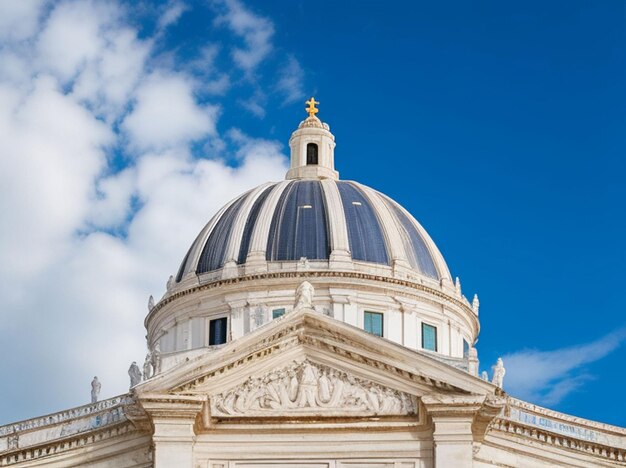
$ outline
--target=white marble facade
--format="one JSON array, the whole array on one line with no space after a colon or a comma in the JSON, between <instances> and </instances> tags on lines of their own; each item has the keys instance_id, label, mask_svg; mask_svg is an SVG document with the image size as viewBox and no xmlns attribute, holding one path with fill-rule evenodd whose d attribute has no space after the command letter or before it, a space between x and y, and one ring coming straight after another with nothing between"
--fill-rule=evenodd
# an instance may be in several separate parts
<instances>
[{"instance_id":1,"label":"white marble facade","mask_svg":"<svg viewBox=\"0 0 626 468\"><path fill-rule=\"evenodd\" d=\"M292 157L286 183L261 186L223 208L199 235L184 261L180 274L167 280L167 291L159 301L150 301L146 323L149 351L144 368L150 377L138 383L138 365L132 366L133 387L127 395L0 427L0 466L48 466L226 468L372 468L626 466L626 429L569 416L511 398L501 388L505 368L500 366L493 384L478 377L478 352L473 346L479 334L479 299L470 302L463 296L459 280L453 281L441 254L421 226L383 195L359 184L353 184L364 198L351 204L371 210L380 224L388 262L359 260L351 243L349 221L334 164L335 139L309 102L309 114L290 138ZM268 252L273 215L291 181L319 181L328 225L329 258L276 260ZM206 244L221 245L221 262L203 259ZM254 229L248 228L255 209L260 213ZM220 231L220 220L230 217L229 229Z\"/></svg>"}]
</instances>

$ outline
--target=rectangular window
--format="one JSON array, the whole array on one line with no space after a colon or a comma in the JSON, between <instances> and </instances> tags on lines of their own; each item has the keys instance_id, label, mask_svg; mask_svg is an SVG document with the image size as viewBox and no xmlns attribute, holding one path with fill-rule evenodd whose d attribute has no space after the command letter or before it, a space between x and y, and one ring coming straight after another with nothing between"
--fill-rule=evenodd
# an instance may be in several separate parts
<instances>
[{"instance_id":1,"label":"rectangular window","mask_svg":"<svg viewBox=\"0 0 626 468\"><path fill-rule=\"evenodd\" d=\"M423 323L422 324L422 348L428 350L437 351L437 327Z\"/></svg>"},{"instance_id":2,"label":"rectangular window","mask_svg":"<svg viewBox=\"0 0 626 468\"><path fill-rule=\"evenodd\" d=\"M280 317L284 315L285 313L285 308L280 308L278 309L273 309L272 312L272 319L275 319Z\"/></svg>"},{"instance_id":3,"label":"rectangular window","mask_svg":"<svg viewBox=\"0 0 626 468\"><path fill-rule=\"evenodd\" d=\"M227 318L225 317L210 321L209 340L209 345L217 345L221 344L226 343L227 339Z\"/></svg>"},{"instance_id":4,"label":"rectangular window","mask_svg":"<svg viewBox=\"0 0 626 468\"><path fill-rule=\"evenodd\" d=\"M364 330L367 332L377 336L383 336L383 314L379 313L364 311Z\"/></svg>"}]
</instances>

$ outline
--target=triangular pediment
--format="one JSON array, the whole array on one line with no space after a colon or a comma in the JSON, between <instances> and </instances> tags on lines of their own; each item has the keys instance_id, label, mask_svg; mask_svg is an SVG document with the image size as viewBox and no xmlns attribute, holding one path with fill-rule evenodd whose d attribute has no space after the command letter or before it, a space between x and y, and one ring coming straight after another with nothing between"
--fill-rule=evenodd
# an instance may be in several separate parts
<instances>
[{"instance_id":1,"label":"triangular pediment","mask_svg":"<svg viewBox=\"0 0 626 468\"><path fill-rule=\"evenodd\" d=\"M266 414L270 409L288 409L291 413L333 414L338 399L342 399L342 409L351 408L369 414L408 414L411 410L406 399L434 393L489 395L495 393L492 385L442 362L311 310L304 309L286 315L239 339L182 363L135 387L136 394L191 395L209 398L213 413L235 418L244 408L248 415L252 413ZM381 394L395 395L392 402L375 399ZM305 369L308 365L313 371L305 377ZM314 386L317 392L316 400L310 394ZM303 382L311 379L310 387L303 387ZM356 404L351 396L356 392L359 396ZM297 382L291 382L291 374L296 375ZM337 384L342 388L342 392L336 392Z\"/></svg>"}]
</instances>

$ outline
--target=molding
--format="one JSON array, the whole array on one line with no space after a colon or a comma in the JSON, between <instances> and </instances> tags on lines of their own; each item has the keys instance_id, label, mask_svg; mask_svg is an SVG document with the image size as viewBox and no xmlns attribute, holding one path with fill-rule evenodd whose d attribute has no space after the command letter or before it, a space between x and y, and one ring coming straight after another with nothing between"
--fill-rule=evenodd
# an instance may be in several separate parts
<instances>
[{"instance_id":1,"label":"molding","mask_svg":"<svg viewBox=\"0 0 626 468\"><path fill-rule=\"evenodd\" d=\"M419 352L382 338L375 337L356 327L309 310L302 309L285 315L244 336L217 349L210 350L135 387L136 393L168 391L181 394L193 394L203 388L212 387L216 377L224 377L228 381L243 381L251 375L241 375L263 366L281 356L291 360L298 356L311 357L324 364L355 369L359 368L375 382L397 381L400 389L418 395L441 391L446 392L484 394L504 394L500 389L464 371L456 369L438 360ZM383 380L375 378L379 374Z\"/></svg>"},{"instance_id":2,"label":"molding","mask_svg":"<svg viewBox=\"0 0 626 468\"><path fill-rule=\"evenodd\" d=\"M215 368L203 375L173 388L173 392L186 393L192 391L206 381L220 375L233 371L238 367L251 361L261 359L277 353L303 345L308 345L312 347L326 351L335 356L345 358L353 362L366 365L372 368L382 370L418 384L449 391L463 392L463 390L443 381L412 371L407 370L384 362L380 359L373 358L370 353L362 349L360 343L353 341L348 337L331 331L334 342L327 342L323 336L312 336L304 332L304 322L297 322L279 330L265 338L258 339L257 344L253 349L243 355ZM283 320L292 314L284 316L276 320ZM231 347L227 345L224 350ZM357 330L361 333L367 332Z\"/></svg>"},{"instance_id":3,"label":"molding","mask_svg":"<svg viewBox=\"0 0 626 468\"><path fill-rule=\"evenodd\" d=\"M207 401L206 397L195 395L182 395L164 394L148 393L139 396L139 402L144 409L152 418L165 419L189 419L193 421L200 412Z\"/></svg>"},{"instance_id":4,"label":"molding","mask_svg":"<svg viewBox=\"0 0 626 468\"><path fill-rule=\"evenodd\" d=\"M441 290L407 279L403 279L354 271L330 270L321 270L317 271L291 271L267 272L247 275L224 279L216 279L203 284L196 285L181 291L175 292L158 302L147 315L143 323L148 328L149 324L158 312L167 305L179 299L200 291L207 291L231 285L241 284L252 281L278 279L327 278L343 278L362 281L370 281L394 285L407 288L426 293L439 299L445 303L450 304L461 309L469 320L475 322L477 333L479 329L478 319L469 305L460 299L454 297ZM413 297L399 291L394 292L394 296L403 297ZM430 301L435 305L441 305L440 301ZM428 297L419 299L429 302Z\"/></svg>"}]
</instances>

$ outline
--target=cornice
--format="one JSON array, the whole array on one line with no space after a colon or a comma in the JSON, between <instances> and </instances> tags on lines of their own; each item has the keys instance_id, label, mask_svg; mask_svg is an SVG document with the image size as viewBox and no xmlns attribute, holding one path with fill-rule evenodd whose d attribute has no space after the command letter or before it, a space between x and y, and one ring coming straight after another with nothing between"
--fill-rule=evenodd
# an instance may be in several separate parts
<instances>
[{"instance_id":1,"label":"cornice","mask_svg":"<svg viewBox=\"0 0 626 468\"><path fill-rule=\"evenodd\" d=\"M441 301L461 309L479 330L478 318L472 309L463 301L435 288L410 280L352 271L291 271L269 272L240 276L226 279L220 279L197 285L188 288L171 294L165 297L152 308L144 320L144 325L148 328L148 322L161 310L167 305L191 294L202 291L206 291L222 287L262 280L284 279L325 278L340 278L381 283L408 288L428 294L437 298ZM394 291L394 295L412 297L399 291ZM433 301L436 306L442 302Z\"/></svg>"},{"instance_id":2,"label":"cornice","mask_svg":"<svg viewBox=\"0 0 626 468\"><path fill-rule=\"evenodd\" d=\"M428 369L444 365L451 372L458 372L459 376L470 379L474 378L464 372L453 368L433 359L413 351L407 357L407 350L400 345L385 341L372 344L370 335L362 336L365 332L350 326L313 313L303 313L300 318L289 314L274 321L258 333L252 333L231 344L226 345L218 354L212 354L212 361L205 368L198 362L190 362L187 366L196 366L192 369L181 368L178 373L182 376L195 371L197 375L172 388L171 392L188 394L208 380L216 376L229 374L242 365L301 346L325 352L329 356L342 357L350 362L357 363L395 375L405 381L440 391L468 393L468 390L419 372L405 363L419 359L427 359L423 363ZM398 351L402 353L404 364L393 358ZM490 387L489 389L479 389L479 393L501 392ZM239 350L236 355L232 355L235 350ZM172 374L171 379L177 378ZM202 360L204 356L196 359Z\"/></svg>"}]
</instances>

